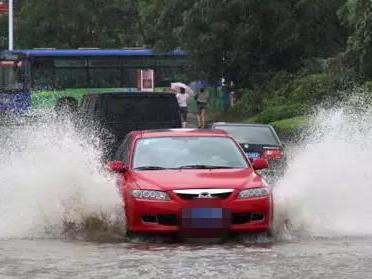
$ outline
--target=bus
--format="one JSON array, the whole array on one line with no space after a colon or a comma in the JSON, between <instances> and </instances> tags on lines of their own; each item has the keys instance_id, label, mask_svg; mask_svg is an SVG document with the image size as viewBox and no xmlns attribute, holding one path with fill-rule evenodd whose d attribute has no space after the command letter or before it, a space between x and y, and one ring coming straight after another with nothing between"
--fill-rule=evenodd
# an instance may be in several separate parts
<instances>
[{"instance_id":1,"label":"bus","mask_svg":"<svg viewBox=\"0 0 372 279\"><path fill-rule=\"evenodd\" d=\"M79 101L84 94L91 93L124 91L132 91L137 90L137 74L139 69L152 69L155 73L155 88L159 90L165 87L169 87L171 82L186 79L186 69L189 63L187 54L180 49L165 53L160 53L150 49L114 49L110 50L94 49L61 50L53 49L31 49L25 50L4 51L0 53L0 111L14 111L18 112L49 107L53 106L62 97L73 97Z\"/></svg>"}]
</instances>

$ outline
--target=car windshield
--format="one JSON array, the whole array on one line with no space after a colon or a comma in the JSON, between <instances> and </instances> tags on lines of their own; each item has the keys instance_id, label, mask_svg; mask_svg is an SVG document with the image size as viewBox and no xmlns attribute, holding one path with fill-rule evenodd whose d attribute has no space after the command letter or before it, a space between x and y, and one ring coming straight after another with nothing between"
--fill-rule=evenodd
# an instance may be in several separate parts
<instances>
[{"instance_id":1,"label":"car windshield","mask_svg":"<svg viewBox=\"0 0 372 279\"><path fill-rule=\"evenodd\" d=\"M137 140L133 160L133 168L139 170L174 169L178 169L182 168L186 169L239 168L247 168L248 164L238 147L232 139L221 137L165 137L161 138L146 138Z\"/></svg>"},{"instance_id":2,"label":"car windshield","mask_svg":"<svg viewBox=\"0 0 372 279\"><path fill-rule=\"evenodd\" d=\"M266 126L259 126L227 125L217 125L213 128L223 130L227 132L233 136L236 140L242 143L258 144L267 145L278 145L280 144L270 128Z\"/></svg>"}]
</instances>

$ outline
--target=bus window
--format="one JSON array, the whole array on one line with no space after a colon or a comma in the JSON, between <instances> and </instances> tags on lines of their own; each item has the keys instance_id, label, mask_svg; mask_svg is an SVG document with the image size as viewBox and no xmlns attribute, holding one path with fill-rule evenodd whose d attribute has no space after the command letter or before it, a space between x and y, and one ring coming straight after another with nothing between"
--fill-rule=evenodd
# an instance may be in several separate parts
<instances>
[{"instance_id":1,"label":"bus window","mask_svg":"<svg viewBox=\"0 0 372 279\"><path fill-rule=\"evenodd\" d=\"M55 71L55 87L58 88L84 88L89 87L88 78L88 73L86 68L56 68Z\"/></svg>"},{"instance_id":2,"label":"bus window","mask_svg":"<svg viewBox=\"0 0 372 279\"><path fill-rule=\"evenodd\" d=\"M137 73L138 69L130 69L126 68L124 69L123 70L123 78L122 76L123 83L123 87L133 88L137 87Z\"/></svg>"},{"instance_id":3,"label":"bus window","mask_svg":"<svg viewBox=\"0 0 372 279\"><path fill-rule=\"evenodd\" d=\"M23 89L24 76L23 71L22 64L20 61L18 62L10 60L2 60L0 63L0 90L3 91L18 91Z\"/></svg>"},{"instance_id":4,"label":"bus window","mask_svg":"<svg viewBox=\"0 0 372 279\"><path fill-rule=\"evenodd\" d=\"M120 68L89 68L90 82L90 86L88 87L99 88L108 88L117 87L117 88L122 86L121 76L121 72Z\"/></svg>"},{"instance_id":5,"label":"bus window","mask_svg":"<svg viewBox=\"0 0 372 279\"><path fill-rule=\"evenodd\" d=\"M35 89L48 89L53 88L53 79L54 81L53 74L53 59L47 58L36 58L38 59L33 59L32 64L31 62L32 68L31 67L32 76L31 74L32 82L32 87Z\"/></svg>"},{"instance_id":6,"label":"bus window","mask_svg":"<svg viewBox=\"0 0 372 279\"><path fill-rule=\"evenodd\" d=\"M87 60L84 58L54 58L55 83L55 88L81 88L88 87L89 84L88 79Z\"/></svg>"}]
</instances>

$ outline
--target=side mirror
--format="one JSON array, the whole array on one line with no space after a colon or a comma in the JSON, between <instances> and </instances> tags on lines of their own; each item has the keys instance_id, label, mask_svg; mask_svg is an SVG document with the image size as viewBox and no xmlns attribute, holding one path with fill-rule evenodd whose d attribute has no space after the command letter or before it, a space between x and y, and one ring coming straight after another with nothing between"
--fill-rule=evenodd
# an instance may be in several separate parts
<instances>
[{"instance_id":1,"label":"side mirror","mask_svg":"<svg viewBox=\"0 0 372 279\"><path fill-rule=\"evenodd\" d=\"M112 172L121 173L123 173L127 171L128 167L126 163L119 161L108 161L105 166L106 169Z\"/></svg>"},{"instance_id":2,"label":"side mirror","mask_svg":"<svg viewBox=\"0 0 372 279\"><path fill-rule=\"evenodd\" d=\"M253 158L252 165L253 163L253 168L256 170L265 169L269 167L268 161L266 159L260 158L255 158L254 160Z\"/></svg>"}]
</instances>

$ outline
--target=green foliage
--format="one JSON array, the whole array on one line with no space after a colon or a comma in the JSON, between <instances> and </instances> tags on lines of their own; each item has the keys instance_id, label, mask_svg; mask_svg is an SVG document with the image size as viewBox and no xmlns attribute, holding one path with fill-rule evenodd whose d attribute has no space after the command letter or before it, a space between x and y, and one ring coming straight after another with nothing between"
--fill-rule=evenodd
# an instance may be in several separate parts
<instances>
[{"instance_id":1,"label":"green foliage","mask_svg":"<svg viewBox=\"0 0 372 279\"><path fill-rule=\"evenodd\" d=\"M315 55L324 56L335 53L344 46L345 36L344 29L340 26L336 12L345 0L316 1L314 6L314 0L234 0L226 1L197 0L183 1L179 0L167 1L151 1L141 0L147 3L142 14L153 15L151 22L152 45L162 48L172 48L179 46L187 50L191 55L194 67L199 77L215 81L222 76L240 86L254 85L262 76L269 77L271 72L284 69L292 71L299 68L304 60Z\"/></svg>"},{"instance_id":2,"label":"green foliage","mask_svg":"<svg viewBox=\"0 0 372 279\"><path fill-rule=\"evenodd\" d=\"M143 39L139 27L136 2L131 0L115 0L111 1L101 0L24 0L20 5L16 20L16 40L18 48L43 48L47 47L62 48L96 47L107 48L119 48L129 46L143 45Z\"/></svg>"},{"instance_id":3,"label":"green foliage","mask_svg":"<svg viewBox=\"0 0 372 279\"><path fill-rule=\"evenodd\" d=\"M18 48L29 48L44 47L67 48L90 47L113 48L140 46L147 46L163 50L181 47L189 52L192 59L190 78L207 79L214 82L223 77L240 87L253 86L274 76L277 71L295 71L302 67L306 60L314 56L326 56L334 54L344 47L345 31L338 22L337 11L347 0L223 0L219 1L205 0L108 0L24 0L17 5L16 32L16 44Z\"/></svg>"},{"instance_id":4,"label":"green foliage","mask_svg":"<svg viewBox=\"0 0 372 279\"><path fill-rule=\"evenodd\" d=\"M311 106L327 100L331 102L344 96L348 89L372 79L372 0L366 0L177 0L110 0L23 0L17 5L16 20L16 48L50 47L61 48L94 47L111 48L142 46L164 50L179 48L186 50L191 56L189 79L206 79L212 82L218 82L222 76L228 81L234 81L236 88L250 88L250 90L241 90L242 98L239 104L230 111L228 116L234 119L254 117L255 121L269 122L301 115ZM1 17L0 22L5 34L6 17ZM3 38L1 43L4 48L7 40ZM372 88L368 81L364 87Z\"/></svg>"},{"instance_id":5,"label":"green foliage","mask_svg":"<svg viewBox=\"0 0 372 279\"><path fill-rule=\"evenodd\" d=\"M348 27L351 34L348 41L347 51L352 58L354 58L352 67L353 65L358 72L368 79L372 78L372 2L369 0L348 0L339 12L340 17L343 21L343 24Z\"/></svg>"},{"instance_id":6,"label":"green foliage","mask_svg":"<svg viewBox=\"0 0 372 279\"><path fill-rule=\"evenodd\" d=\"M251 118L254 122L261 123L270 123L275 121L284 119L291 118L302 115L305 113L305 106L299 103L297 104L283 105L279 105L267 107L267 108L258 114Z\"/></svg>"},{"instance_id":7,"label":"green foliage","mask_svg":"<svg viewBox=\"0 0 372 279\"><path fill-rule=\"evenodd\" d=\"M308 117L302 116L298 116L300 117L296 117L275 121L270 123L275 129L279 134L285 134L295 130L300 129L309 125L309 121Z\"/></svg>"}]
</instances>

